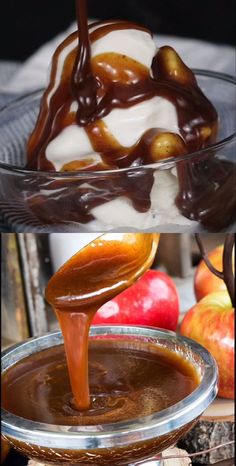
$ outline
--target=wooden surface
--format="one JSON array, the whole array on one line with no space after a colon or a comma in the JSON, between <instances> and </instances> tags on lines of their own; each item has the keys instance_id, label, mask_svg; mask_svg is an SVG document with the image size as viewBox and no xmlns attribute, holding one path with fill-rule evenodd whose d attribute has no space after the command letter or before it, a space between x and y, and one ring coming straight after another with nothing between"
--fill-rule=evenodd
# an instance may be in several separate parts
<instances>
[{"instance_id":1,"label":"wooden surface","mask_svg":"<svg viewBox=\"0 0 236 466\"><path fill-rule=\"evenodd\" d=\"M7 233L1 236L2 244L1 270L2 280L2 284L1 288L2 292L2 308L1 312L2 334L2 350L29 337L29 329L27 315L27 307L25 299L24 288L18 245L17 239L17 235L13 233Z\"/></svg>"},{"instance_id":2,"label":"wooden surface","mask_svg":"<svg viewBox=\"0 0 236 466\"><path fill-rule=\"evenodd\" d=\"M25 293L28 311L28 318L30 327L31 335L36 336L41 335L47 332L49 328L46 316L46 305L43 294L41 275L40 257L37 242L37 235L29 233L23 234L18 234L19 252L22 265L22 271L25 288Z\"/></svg>"},{"instance_id":3,"label":"wooden surface","mask_svg":"<svg viewBox=\"0 0 236 466\"><path fill-rule=\"evenodd\" d=\"M207 409L204 413L202 417L202 419L209 420L209 421L217 419L223 421L230 421L234 422L235 412L235 400L225 399L217 397L214 401Z\"/></svg>"},{"instance_id":4,"label":"wooden surface","mask_svg":"<svg viewBox=\"0 0 236 466\"><path fill-rule=\"evenodd\" d=\"M216 398L216 400L209 406L195 426L179 443L181 447L186 449L189 453L193 453L213 448L229 441L233 441L234 439L235 426L234 409L234 400L229 400L221 398ZM211 464L234 457L234 443L221 448L213 450L208 453L202 455L195 458L196 464L204 464L208 463Z\"/></svg>"}]
</instances>

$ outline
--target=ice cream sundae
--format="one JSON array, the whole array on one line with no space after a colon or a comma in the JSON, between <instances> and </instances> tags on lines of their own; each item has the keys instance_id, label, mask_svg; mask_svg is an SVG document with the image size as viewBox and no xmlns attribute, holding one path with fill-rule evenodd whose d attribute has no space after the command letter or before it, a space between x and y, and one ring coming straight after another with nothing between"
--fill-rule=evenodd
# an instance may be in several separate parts
<instances>
[{"instance_id":1,"label":"ice cream sundae","mask_svg":"<svg viewBox=\"0 0 236 466\"><path fill-rule=\"evenodd\" d=\"M33 197L30 203L33 210L39 212L43 203L47 202L51 222L56 223L65 202L71 206L68 221L90 224L92 229L124 226L121 218L126 215L131 226L145 228L164 223L190 224L194 221L199 221L211 228L217 226L214 198L218 196L217 213L223 195L222 186L232 170L231 164L212 164L210 170L205 156L203 167L199 162L195 164L184 162L179 164L177 170L172 172L164 170L156 176L155 169L132 175L132 170L175 157L181 157L200 150L215 142L218 128L217 112L201 90L193 73L183 62L174 49L168 46L157 48L150 31L139 25L123 21L94 22L88 26L85 0L77 0L78 31L71 34L58 48L53 57L49 84L43 96L38 120L28 143L28 159L27 168L40 170L79 173L117 171L130 168L131 173L127 173L121 178L85 179L76 184L76 191L70 194L65 183L52 183L52 194L45 200L41 194ZM224 224L232 220L232 200L229 199L230 210L225 213ZM159 220L152 212L159 212ZM54 192L59 204L55 202Z\"/></svg>"}]
</instances>

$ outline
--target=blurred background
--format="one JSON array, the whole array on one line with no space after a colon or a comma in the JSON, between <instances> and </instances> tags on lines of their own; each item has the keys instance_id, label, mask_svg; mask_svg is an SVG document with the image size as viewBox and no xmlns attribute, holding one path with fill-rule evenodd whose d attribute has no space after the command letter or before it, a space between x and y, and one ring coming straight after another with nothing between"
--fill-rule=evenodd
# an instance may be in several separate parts
<instances>
[{"instance_id":1,"label":"blurred background","mask_svg":"<svg viewBox=\"0 0 236 466\"><path fill-rule=\"evenodd\" d=\"M212 42L235 45L235 33L236 17L235 0L201 0L195 1L183 0L179 1L173 0L121 0L112 2L107 0L88 0L88 11L91 18L107 19L114 18L132 20L143 24L150 28L154 33L201 39ZM0 33L0 60L12 60L23 61L33 53L38 47L69 27L75 19L75 0L41 0L37 2L30 0L9 0L5 1L1 0Z\"/></svg>"},{"instance_id":2,"label":"blurred background","mask_svg":"<svg viewBox=\"0 0 236 466\"><path fill-rule=\"evenodd\" d=\"M51 308L44 299L44 290L50 277L68 259L85 245L99 235L99 233L72 233L36 234L27 233L23 234L6 233L2 235L1 269L2 273L2 349L29 337L39 335L51 330L59 328L57 320ZM154 263L152 268L165 272L172 277L177 288L180 301L180 317L197 302L194 293L194 274L201 257L194 236L187 234L162 234ZM204 246L208 252L224 242L225 234L204 234L203 238Z\"/></svg>"}]
</instances>

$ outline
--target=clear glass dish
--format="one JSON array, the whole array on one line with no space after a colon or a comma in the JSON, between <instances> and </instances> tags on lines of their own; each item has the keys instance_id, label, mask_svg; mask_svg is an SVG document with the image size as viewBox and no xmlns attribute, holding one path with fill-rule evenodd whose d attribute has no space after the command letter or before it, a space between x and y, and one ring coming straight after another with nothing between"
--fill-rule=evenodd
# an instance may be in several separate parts
<instances>
[{"instance_id":1,"label":"clear glass dish","mask_svg":"<svg viewBox=\"0 0 236 466\"><path fill-rule=\"evenodd\" d=\"M169 331L144 327L130 326L93 326L90 331L90 339L99 339L104 338L124 340L129 340L132 347L139 342L151 343L167 348L180 354L191 362L199 374L200 384L190 395L174 405L153 415L128 421L102 425L78 427L74 426L60 426L35 422L14 415L2 409L2 435L9 440L14 447L24 455L47 464L95 466L122 466L133 465L140 461L152 458L157 454L177 442L194 424L198 418L213 400L217 392L217 366L209 352L197 343ZM63 343L61 332L55 332L31 339L6 350L2 356L2 376L12 366L26 357L43 349L59 345Z\"/></svg>"},{"instance_id":2,"label":"clear glass dish","mask_svg":"<svg viewBox=\"0 0 236 466\"><path fill-rule=\"evenodd\" d=\"M158 232L209 231L233 231L234 227L236 198L235 194L236 164L236 109L235 105L236 89L236 80L232 77L212 72L195 70L195 73L200 87L217 109L220 123L220 128L217 143L198 152L178 158L171 158L149 165L125 169L104 171L56 172L31 171L24 168L26 161L26 142L35 125L42 93L36 92L26 96L5 107L0 113L0 207L5 221L13 231L62 232L136 230L150 231L158 228ZM185 206L186 194L182 193L181 210L175 203L180 190L177 175L183 168L187 174L192 173L194 182L194 191L201 204L199 221L187 218ZM209 195L209 186L214 186L214 195ZM151 183L151 196L146 187ZM142 211L137 211L137 205L142 206ZM188 203L191 196L187 195Z\"/></svg>"}]
</instances>

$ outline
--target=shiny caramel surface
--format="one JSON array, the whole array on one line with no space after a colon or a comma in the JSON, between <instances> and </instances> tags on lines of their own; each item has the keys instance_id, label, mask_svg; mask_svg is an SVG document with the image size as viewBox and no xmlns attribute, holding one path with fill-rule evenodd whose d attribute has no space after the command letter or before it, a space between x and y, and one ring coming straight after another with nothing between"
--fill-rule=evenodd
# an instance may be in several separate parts
<instances>
[{"instance_id":1,"label":"shiny caramel surface","mask_svg":"<svg viewBox=\"0 0 236 466\"><path fill-rule=\"evenodd\" d=\"M17 415L34 421L58 425L93 425L111 423L130 420L153 414L174 404L186 397L195 389L199 382L197 374L192 365L181 356L169 350L150 344L133 340L105 339L90 341L89 351L90 408L81 412L74 408L64 348L60 346L44 350L26 358L9 370L4 376L2 398L4 408Z\"/></svg>"},{"instance_id":2,"label":"shiny caramel surface","mask_svg":"<svg viewBox=\"0 0 236 466\"><path fill-rule=\"evenodd\" d=\"M88 309L96 309L114 296L130 286L136 280L150 267L154 259L157 249L160 235L156 233L107 233L100 236L79 251L62 266L50 280L47 286L45 293L46 299L54 308L58 309L69 310L73 308L80 309L84 312Z\"/></svg>"}]
</instances>

